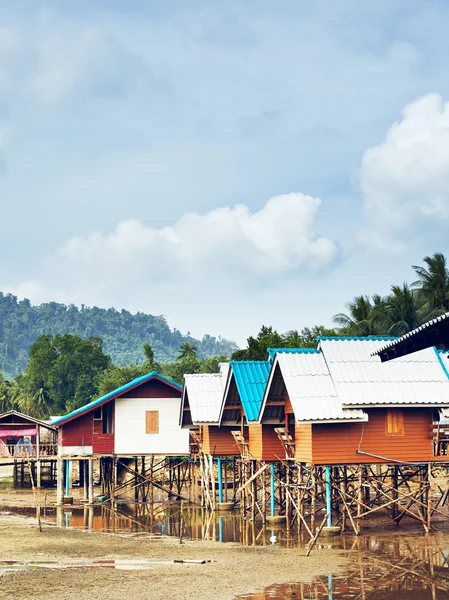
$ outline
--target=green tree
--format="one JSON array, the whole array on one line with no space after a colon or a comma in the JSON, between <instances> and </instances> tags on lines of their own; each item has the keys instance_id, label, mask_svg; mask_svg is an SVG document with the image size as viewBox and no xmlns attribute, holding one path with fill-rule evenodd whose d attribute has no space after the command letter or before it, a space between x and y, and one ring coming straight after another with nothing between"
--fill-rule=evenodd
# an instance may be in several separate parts
<instances>
[{"instance_id":1,"label":"green tree","mask_svg":"<svg viewBox=\"0 0 449 600\"><path fill-rule=\"evenodd\" d=\"M374 295L370 298L368 295L355 296L352 301L348 302L346 306L348 313L338 313L333 316L333 321L340 329L339 333L343 335L366 336L375 335L381 333L381 327L380 323L384 315L385 299L378 295Z\"/></svg>"},{"instance_id":2,"label":"green tree","mask_svg":"<svg viewBox=\"0 0 449 600\"><path fill-rule=\"evenodd\" d=\"M411 331L426 321L434 317L435 313L429 310L428 306L422 304L419 294L405 283L402 286L396 285L391 286L391 293L386 299L382 311L379 310L377 317L382 328L387 335L401 336Z\"/></svg>"},{"instance_id":3,"label":"green tree","mask_svg":"<svg viewBox=\"0 0 449 600\"><path fill-rule=\"evenodd\" d=\"M98 395L99 397L107 394L137 378L145 375L148 371L145 365L131 365L127 366L112 366L103 372L99 378L98 385Z\"/></svg>"},{"instance_id":4,"label":"green tree","mask_svg":"<svg viewBox=\"0 0 449 600\"><path fill-rule=\"evenodd\" d=\"M22 394L21 405L29 407L30 412L42 414L46 411L50 411L54 414L62 414L68 410L73 410L95 398L98 392L98 384L101 374L112 365L110 357L103 352L102 341L98 338L90 338L86 340L78 336L68 335L42 336L31 346L28 364L22 377L18 378L17 382Z\"/></svg>"},{"instance_id":5,"label":"green tree","mask_svg":"<svg viewBox=\"0 0 449 600\"><path fill-rule=\"evenodd\" d=\"M10 382L5 379L0 372L0 413L5 413L14 408L14 403L12 399L11 390L11 386Z\"/></svg>"},{"instance_id":6,"label":"green tree","mask_svg":"<svg viewBox=\"0 0 449 600\"><path fill-rule=\"evenodd\" d=\"M198 348L197 346L186 341L182 343L178 351L177 360L184 360L188 358L198 358Z\"/></svg>"},{"instance_id":7,"label":"green tree","mask_svg":"<svg viewBox=\"0 0 449 600\"><path fill-rule=\"evenodd\" d=\"M432 310L449 311L449 271L446 258L442 253L435 253L432 257L426 256L423 260L426 266L413 265L412 267L418 277L417 281L412 284L412 288L419 290L419 292L424 302L428 304L429 311Z\"/></svg>"}]
</instances>

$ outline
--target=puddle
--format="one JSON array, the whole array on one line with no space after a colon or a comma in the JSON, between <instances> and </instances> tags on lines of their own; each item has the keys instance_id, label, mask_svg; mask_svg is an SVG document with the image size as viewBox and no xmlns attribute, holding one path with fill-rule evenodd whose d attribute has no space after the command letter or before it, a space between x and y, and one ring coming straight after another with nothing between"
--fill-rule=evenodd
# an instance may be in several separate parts
<instances>
[{"instance_id":1,"label":"puddle","mask_svg":"<svg viewBox=\"0 0 449 600\"><path fill-rule=\"evenodd\" d=\"M129 570L143 570L148 569L155 565L172 565L175 561L165 560L159 560L155 559L151 560L115 559L99 559L97 560L83 560L66 562L56 561L29 561L23 562L10 560L0 561L0 575L3 573L18 571L26 571L38 569L106 569Z\"/></svg>"},{"instance_id":2,"label":"puddle","mask_svg":"<svg viewBox=\"0 0 449 600\"><path fill-rule=\"evenodd\" d=\"M340 575L331 574L317 579L311 583L294 582L280 585L274 584L259 592L238 596L238 600L272 600L299 599L340 600L344 599L373 600L438 600L449 599L449 539L436 534L427 536L417 535L402 536L397 534L393 536L372 535L355 538L351 536L343 536L343 546L354 560L347 573Z\"/></svg>"}]
</instances>

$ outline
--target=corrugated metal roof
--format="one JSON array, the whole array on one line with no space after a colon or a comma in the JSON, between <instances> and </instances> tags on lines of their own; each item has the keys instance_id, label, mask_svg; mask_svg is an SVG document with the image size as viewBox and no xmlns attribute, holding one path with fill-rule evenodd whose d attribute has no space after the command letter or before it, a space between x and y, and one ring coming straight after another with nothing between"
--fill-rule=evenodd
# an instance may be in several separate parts
<instances>
[{"instance_id":1,"label":"corrugated metal roof","mask_svg":"<svg viewBox=\"0 0 449 600\"><path fill-rule=\"evenodd\" d=\"M394 338L387 344L382 346L376 350L374 354L378 355L379 354L402 343L404 341L414 336L419 332L423 331L436 324L449 320L449 312L446 313L429 321L428 321L420 326L399 338Z\"/></svg>"},{"instance_id":2,"label":"corrugated metal roof","mask_svg":"<svg viewBox=\"0 0 449 600\"><path fill-rule=\"evenodd\" d=\"M274 360L275 355L278 353L316 353L321 351L314 348L268 348L267 353L270 361Z\"/></svg>"},{"instance_id":3,"label":"corrugated metal roof","mask_svg":"<svg viewBox=\"0 0 449 600\"><path fill-rule=\"evenodd\" d=\"M248 421L256 421L258 418L263 397L271 366L270 361L231 361L230 364L240 398L246 417Z\"/></svg>"},{"instance_id":4,"label":"corrugated metal roof","mask_svg":"<svg viewBox=\"0 0 449 600\"><path fill-rule=\"evenodd\" d=\"M319 343L337 391L343 406L349 406L413 404L449 405L449 380L438 355L432 347L397 359L388 363L382 363L375 354L383 343L383 339L361 338L353 340L336 338L334 339L321 339Z\"/></svg>"},{"instance_id":5,"label":"corrugated metal roof","mask_svg":"<svg viewBox=\"0 0 449 600\"><path fill-rule=\"evenodd\" d=\"M219 419L223 396L223 381L221 373L217 374L186 374L183 396L183 405L185 393L187 393L189 403L191 418L194 425L199 424L219 424Z\"/></svg>"},{"instance_id":6,"label":"corrugated metal roof","mask_svg":"<svg viewBox=\"0 0 449 600\"><path fill-rule=\"evenodd\" d=\"M344 409L339 398L322 353L280 353L276 356L274 368L278 364L293 408L296 420L302 422L315 422L357 420L367 421L367 416L361 409Z\"/></svg>"},{"instance_id":7,"label":"corrugated metal roof","mask_svg":"<svg viewBox=\"0 0 449 600\"><path fill-rule=\"evenodd\" d=\"M159 374L155 370L143 376L139 377L124 385L93 401L88 404L73 411L62 417L58 418L50 424L58 426L63 423L89 411L99 405L104 404L130 390L154 378L166 383L172 387L180 391L183 390L181 386L175 382Z\"/></svg>"}]
</instances>

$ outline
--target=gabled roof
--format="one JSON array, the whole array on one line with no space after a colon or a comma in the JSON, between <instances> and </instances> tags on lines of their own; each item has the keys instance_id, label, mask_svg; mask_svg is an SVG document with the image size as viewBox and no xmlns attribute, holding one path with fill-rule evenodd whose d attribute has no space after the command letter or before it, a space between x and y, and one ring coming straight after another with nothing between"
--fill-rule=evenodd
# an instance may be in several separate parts
<instances>
[{"instance_id":1,"label":"gabled roof","mask_svg":"<svg viewBox=\"0 0 449 600\"><path fill-rule=\"evenodd\" d=\"M220 422L233 379L234 380L246 417L248 421L256 421L258 418L263 397L271 365L270 361L231 361L223 397L223 404L220 416Z\"/></svg>"},{"instance_id":2,"label":"gabled roof","mask_svg":"<svg viewBox=\"0 0 449 600\"><path fill-rule=\"evenodd\" d=\"M374 353L380 356L382 362L388 361L397 357L407 355L429 347L441 344L449 345L449 312L429 321L417 328L399 338L396 338L389 343L384 345Z\"/></svg>"},{"instance_id":3,"label":"gabled roof","mask_svg":"<svg viewBox=\"0 0 449 600\"><path fill-rule=\"evenodd\" d=\"M54 430L56 429L53 425L41 420L37 419L14 410L11 410L4 413L0 414L0 423L5 418L9 416L16 416L31 422L34 424L44 427L48 429Z\"/></svg>"},{"instance_id":4,"label":"gabled roof","mask_svg":"<svg viewBox=\"0 0 449 600\"><path fill-rule=\"evenodd\" d=\"M268 348L267 353L270 361L274 360L276 353L294 353L309 354L309 353L313 354L321 351L314 348Z\"/></svg>"},{"instance_id":5,"label":"gabled roof","mask_svg":"<svg viewBox=\"0 0 449 600\"><path fill-rule=\"evenodd\" d=\"M223 395L223 386L221 373L217 374L186 374L181 406L181 426L184 408L187 400L190 410L191 418L193 425L202 424L209 424L218 425Z\"/></svg>"},{"instance_id":6,"label":"gabled roof","mask_svg":"<svg viewBox=\"0 0 449 600\"><path fill-rule=\"evenodd\" d=\"M262 421L263 411L270 394L271 387L279 372L285 386L285 390L290 400L296 421L301 422L367 421L367 415L360 409L347 409L343 408L325 361L323 354L319 352L308 352L306 353L278 353L275 357L266 389L259 421Z\"/></svg>"},{"instance_id":7,"label":"gabled roof","mask_svg":"<svg viewBox=\"0 0 449 600\"><path fill-rule=\"evenodd\" d=\"M143 376L139 377L99 398L71 412L64 416L57 419L50 424L58 426L89 412L97 407L107 403L112 400L137 387L154 379L166 384L179 392L182 391L182 387L175 382L159 374L155 370Z\"/></svg>"},{"instance_id":8,"label":"gabled roof","mask_svg":"<svg viewBox=\"0 0 449 600\"><path fill-rule=\"evenodd\" d=\"M442 406L449 406L449 379L442 365L439 355L432 347L408 356L403 357L384 365L375 354L383 346L384 338L360 338L356 339L334 338L320 338L319 347L322 351L339 397L343 406L421 405Z\"/></svg>"}]
</instances>

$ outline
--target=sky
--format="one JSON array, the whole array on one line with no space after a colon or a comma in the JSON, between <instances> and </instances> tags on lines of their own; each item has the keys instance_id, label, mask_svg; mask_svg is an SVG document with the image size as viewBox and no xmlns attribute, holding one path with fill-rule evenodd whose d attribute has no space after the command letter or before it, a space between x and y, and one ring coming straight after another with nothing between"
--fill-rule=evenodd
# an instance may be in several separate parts
<instances>
[{"instance_id":1,"label":"sky","mask_svg":"<svg viewBox=\"0 0 449 600\"><path fill-rule=\"evenodd\" d=\"M449 3L439 0L379 0L370 3L357 0L230 0L226 2L195 0L138 1L100 0L5 0L0 6L0 290L37 303L53 301L164 314L171 326L200 337L206 333L234 340L241 345L264 324L283 331L332 322L332 318L355 294L388 294L391 284L414 280L411 266L437 251L449 254L449 36Z\"/></svg>"}]
</instances>

